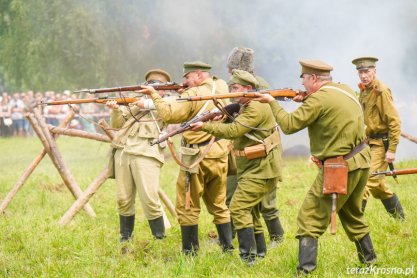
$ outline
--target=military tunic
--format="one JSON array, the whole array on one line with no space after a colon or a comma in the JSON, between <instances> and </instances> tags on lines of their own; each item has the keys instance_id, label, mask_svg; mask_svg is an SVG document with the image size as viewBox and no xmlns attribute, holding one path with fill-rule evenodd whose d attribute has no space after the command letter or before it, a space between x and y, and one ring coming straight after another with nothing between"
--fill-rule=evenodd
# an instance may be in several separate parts
<instances>
[{"instance_id":1,"label":"military tunic","mask_svg":"<svg viewBox=\"0 0 417 278\"><path fill-rule=\"evenodd\" d=\"M200 203L200 197L202 198L207 208L208 212L214 216L213 224L222 224L230 222L230 212L225 204L226 190L226 184L228 143L225 139L214 142L206 156L199 164L194 174L191 175L190 193L191 197L190 207L189 211L185 209L185 196L186 172L181 169L177 180L176 191L176 211L178 215L179 224L183 226L189 226L198 224L198 219L201 208ZM180 102L174 102L168 103L156 93L152 93L151 95L160 118L167 123L180 123L185 122L195 117L201 111L208 111L215 108L213 101ZM181 94L181 97L200 96L207 96L216 93L228 93L228 88L226 83L220 79L214 80L208 77L200 86L189 88ZM196 132L192 131L187 131L182 134L182 143L183 147L193 148L196 152L195 157L199 156L204 150L208 142L213 136L203 131Z\"/></svg>"},{"instance_id":2,"label":"military tunic","mask_svg":"<svg viewBox=\"0 0 417 278\"><path fill-rule=\"evenodd\" d=\"M266 195L273 191L276 191L276 184L281 175L279 160L280 155L279 147L273 148L266 157L249 160L246 157L236 156L238 185L231 202L230 207L232 217L236 230L252 227L255 227L255 233L259 233L263 232L259 216L259 205ZM258 139L263 140L274 132L276 124L271 110L268 105L253 101L243 107L240 114L233 123L227 124L223 124L207 123L203 124L202 130L206 131L214 135L219 137L233 140L233 145L235 150L242 150L248 146L259 144L258 142L243 136L248 132ZM263 128L261 130L253 130L247 127Z\"/></svg>"},{"instance_id":3,"label":"military tunic","mask_svg":"<svg viewBox=\"0 0 417 278\"><path fill-rule=\"evenodd\" d=\"M120 108L112 110L111 117L111 126L115 128L120 128L112 142L112 147L116 150L114 153L114 164L115 176L117 187L117 201L119 214L123 216L130 216L135 214L135 199L137 190L146 219L151 220L156 219L162 216L163 212L158 194L160 169L164 162L163 152L159 145L149 146L151 141L158 138L159 134L158 128L163 129L165 123L153 121L157 118L157 113L147 111L141 112L136 106L129 109L124 106L120 106ZM132 113L140 122L138 122L133 118Z\"/></svg>"},{"instance_id":4,"label":"military tunic","mask_svg":"<svg viewBox=\"0 0 417 278\"><path fill-rule=\"evenodd\" d=\"M260 208L261 213L264 220L271 220L279 217L279 212L277 208L276 189L268 194L262 201ZM230 203L237 186L237 175L229 175L227 178L227 192L226 203L229 208ZM255 79L260 83L257 87L258 90L265 90L270 88L269 83L265 79L258 75L254 75ZM278 146L278 151L282 154L282 145ZM277 163L281 163L280 159ZM278 189L278 182L276 187Z\"/></svg>"},{"instance_id":5,"label":"military tunic","mask_svg":"<svg viewBox=\"0 0 417 278\"><path fill-rule=\"evenodd\" d=\"M287 113L276 101L270 103L277 122L285 134L291 134L308 127L311 154L323 161L328 158L347 154L356 146L365 140L365 131L363 114L360 104L338 90L344 90L354 98L355 94L348 86L331 82L328 82L317 91L309 96L298 109L291 113ZM361 206L363 192L368 175L370 164L370 151L368 146L347 161L349 171L348 176L347 195L339 195L337 201L337 212L344 228L350 240L359 240L369 233L369 227L364 221ZM299 212L297 220L298 228L296 237L310 237L317 238L324 233L330 221L331 211L331 195L323 195L323 169L321 169L307 194Z\"/></svg>"},{"instance_id":6,"label":"military tunic","mask_svg":"<svg viewBox=\"0 0 417 278\"><path fill-rule=\"evenodd\" d=\"M388 87L378 80L374 80L370 85L361 89L360 94L360 101L364 110L366 129L366 133L369 139L369 144L371 148L371 172L380 171L385 171L389 165L385 160L385 155L386 151L383 142L382 138L371 138L378 134L387 134L389 142L388 151L395 153L399 141L401 130L401 122L396 108L394 104L391 92ZM367 200L371 194L376 198L382 200L393 197L393 193L386 184L384 175L369 177L364 196L364 199Z\"/></svg>"}]
</instances>

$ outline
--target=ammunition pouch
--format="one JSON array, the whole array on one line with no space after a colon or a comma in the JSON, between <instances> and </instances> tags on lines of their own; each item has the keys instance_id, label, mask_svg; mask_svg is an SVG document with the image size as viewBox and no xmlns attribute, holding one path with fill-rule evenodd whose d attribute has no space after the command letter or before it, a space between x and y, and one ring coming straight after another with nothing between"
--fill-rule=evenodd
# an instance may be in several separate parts
<instances>
[{"instance_id":1,"label":"ammunition pouch","mask_svg":"<svg viewBox=\"0 0 417 278\"><path fill-rule=\"evenodd\" d=\"M324 161L324 170L323 193L324 195L335 193L345 195L347 194L348 169L347 163L342 155L337 157L329 158Z\"/></svg>"},{"instance_id":2,"label":"ammunition pouch","mask_svg":"<svg viewBox=\"0 0 417 278\"><path fill-rule=\"evenodd\" d=\"M198 155L201 149L197 148L192 148L181 146L180 149L180 159L183 164L187 165L191 165L195 163L199 157ZM183 171L187 171L191 173L192 174L197 174L199 169L198 164L191 169L187 169L181 166L180 169Z\"/></svg>"}]
</instances>

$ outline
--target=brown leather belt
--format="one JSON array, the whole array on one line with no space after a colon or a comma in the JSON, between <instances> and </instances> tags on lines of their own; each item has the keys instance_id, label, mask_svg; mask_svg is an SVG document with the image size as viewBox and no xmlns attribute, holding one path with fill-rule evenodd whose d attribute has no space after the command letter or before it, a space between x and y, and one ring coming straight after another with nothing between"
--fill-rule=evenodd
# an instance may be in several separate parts
<instances>
[{"instance_id":1,"label":"brown leather belt","mask_svg":"<svg viewBox=\"0 0 417 278\"><path fill-rule=\"evenodd\" d=\"M188 144L184 144L184 147L191 148L197 148L208 145L210 141L211 140L208 140L200 143ZM215 142L221 139L216 137L214 141Z\"/></svg>"},{"instance_id":2,"label":"brown leather belt","mask_svg":"<svg viewBox=\"0 0 417 278\"><path fill-rule=\"evenodd\" d=\"M388 137L388 133L378 133L380 134L375 134L369 135L369 138L376 139L382 139Z\"/></svg>"}]
</instances>

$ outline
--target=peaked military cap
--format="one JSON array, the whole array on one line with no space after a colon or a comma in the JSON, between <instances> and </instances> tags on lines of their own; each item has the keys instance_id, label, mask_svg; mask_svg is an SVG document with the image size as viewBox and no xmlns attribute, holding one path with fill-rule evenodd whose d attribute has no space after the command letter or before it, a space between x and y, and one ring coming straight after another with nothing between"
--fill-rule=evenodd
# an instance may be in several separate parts
<instances>
[{"instance_id":1,"label":"peaked military cap","mask_svg":"<svg viewBox=\"0 0 417 278\"><path fill-rule=\"evenodd\" d=\"M378 60L378 58L372 57L362 57L352 60L352 62L355 66L356 64L356 69L359 70L363 69L367 69L371 67L375 67L375 65Z\"/></svg>"},{"instance_id":2,"label":"peaked military cap","mask_svg":"<svg viewBox=\"0 0 417 278\"><path fill-rule=\"evenodd\" d=\"M146 72L145 76L145 80L148 81L153 80L164 81L159 79L161 75L165 77L166 81L164 82L169 82L171 81L171 77L169 73L161 69L152 69L147 72Z\"/></svg>"},{"instance_id":3,"label":"peaked military cap","mask_svg":"<svg viewBox=\"0 0 417 278\"><path fill-rule=\"evenodd\" d=\"M233 72L229 82L229 84L238 84L244 86L250 85L254 87L258 87L259 83L254 76L250 73L246 71L242 70L235 69Z\"/></svg>"},{"instance_id":4,"label":"peaked military cap","mask_svg":"<svg viewBox=\"0 0 417 278\"><path fill-rule=\"evenodd\" d=\"M301 73L300 78L304 74L312 74L328 76L333 69L333 67L320 60L300 60L299 62L302 67L301 69Z\"/></svg>"},{"instance_id":5,"label":"peaked military cap","mask_svg":"<svg viewBox=\"0 0 417 278\"><path fill-rule=\"evenodd\" d=\"M211 65L200 61L193 61L191 62L185 62L183 66L183 77L184 77L190 72L201 70L201 71L205 71L209 72L212 67Z\"/></svg>"}]
</instances>

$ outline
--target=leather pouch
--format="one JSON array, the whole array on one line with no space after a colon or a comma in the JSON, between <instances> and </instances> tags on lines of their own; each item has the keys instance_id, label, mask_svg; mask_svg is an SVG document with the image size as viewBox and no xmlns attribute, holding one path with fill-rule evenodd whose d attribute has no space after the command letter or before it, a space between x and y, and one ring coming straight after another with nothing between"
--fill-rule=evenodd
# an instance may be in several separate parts
<instances>
[{"instance_id":1,"label":"leather pouch","mask_svg":"<svg viewBox=\"0 0 417 278\"><path fill-rule=\"evenodd\" d=\"M347 163L342 156L337 156L339 157L330 158L324 161L324 175L323 190L323 194L330 194L335 193L345 195L347 194L348 167Z\"/></svg>"},{"instance_id":2,"label":"leather pouch","mask_svg":"<svg viewBox=\"0 0 417 278\"><path fill-rule=\"evenodd\" d=\"M255 145L247 147L244 148L244 152L248 160L250 160L258 158L262 158L267 156L266 148L264 144L259 144Z\"/></svg>"}]
</instances>

